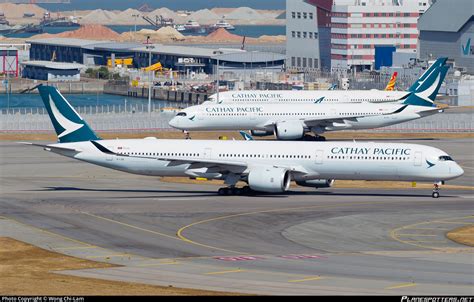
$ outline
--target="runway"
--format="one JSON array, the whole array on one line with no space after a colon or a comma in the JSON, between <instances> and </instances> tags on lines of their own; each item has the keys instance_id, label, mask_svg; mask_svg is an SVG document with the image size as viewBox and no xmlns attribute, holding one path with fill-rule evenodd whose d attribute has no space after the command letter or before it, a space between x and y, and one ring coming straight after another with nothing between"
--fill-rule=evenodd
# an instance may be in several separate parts
<instances>
[{"instance_id":1,"label":"runway","mask_svg":"<svg viewBox=\"0 0 474 302\"><path fill-rule=\"evenodd\" d=\"M76 161L35 148L1 141L0 236L8 236L59 252L87 259L116 263L124 266L112 268L60 272L81 276L181 287L257 294L392 295L474 295L474 249L448 240L445 235L449 230L474 223L474 190L442 190L440 199L433 199L429 190L418 189L402 190L336 189L315 190L308 188L299 188L287 194L252 196L217 196L217 187L210 185L186 185L161 182L155 178L127 174ZM466 175L448 184L473 185L474 173L473 139L441 139L410 142L435 146L446 151L465 168Z\"/></svg>"}]
</instances>

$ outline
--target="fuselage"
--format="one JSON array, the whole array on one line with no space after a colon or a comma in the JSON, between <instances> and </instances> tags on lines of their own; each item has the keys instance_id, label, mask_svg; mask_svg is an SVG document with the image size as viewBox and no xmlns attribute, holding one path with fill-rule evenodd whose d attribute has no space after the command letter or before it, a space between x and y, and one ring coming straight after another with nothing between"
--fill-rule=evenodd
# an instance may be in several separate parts
<instances>
[{"instance_id":1,"label":"fuselage","mask_svg":"<svg viewBox=\"0 0 474 302\"><path fill-rule=\"evenodd\" d=\"M355 103L368 102L373 103L394 102L398 101L411 92L403 91L367 90L305 90L301 91L295 90L269 90L265 91L259 90L249 90L245 91L233 91L219 92L219 97L215 94L211 95L208 100L215 103L245 103L249 102L258 103L319 103L323 104L340 103Z\"/></svg>"},{"instance_id":2,"label":"fuselage","mask_svg":"<svg viewBox=\"0 0 474 302\"><path fill-rule=\"evenodd\" d=\"M441 181L456 178L463 174L463 170L443 151L433 147L411 144L359 142L295 142L273 141L229 141L195 140L119 139L115 140L99 140L100 144L118 155L100 152L90 141L82 142L55 144L49 145L75 149L76 151L51 150L62 155L105 167L136 174L156 176L201 176L209 178L222 179L224 176L222 171L230 171L245 176L250 170L260 167L288 167L293 180L330 179L369 180L434 181ZM193 163L193 159L221 162L220 167L225 166L225 163L237 163L242 166L230 166L224 169L203 168L198 164ZM174 162L169 158L187 160L187 163ZM167 160L159 159L166 156Z\"/></svg>"},{"instance_id":3,"label":"fuselage","mask_svg":"<svg viewBox=\"0 0 474 302\"><path fill-rule=\"evenodd\" d=\"M351 104L310 104L304 103L300 104L282 103L226 103L220 104L210 103L188 107L177 114L169 123L173 127L185 130L253 130L272 131L275 125L282 122L290 122L299 123L305 131L313 131L317 133L340 130L372 129L410 121L427 115L436 113L432 107L418 106L389 103L379 104L367 103ZM402 108L401 112L393 113Z\"/></svg>"}]
</instances>

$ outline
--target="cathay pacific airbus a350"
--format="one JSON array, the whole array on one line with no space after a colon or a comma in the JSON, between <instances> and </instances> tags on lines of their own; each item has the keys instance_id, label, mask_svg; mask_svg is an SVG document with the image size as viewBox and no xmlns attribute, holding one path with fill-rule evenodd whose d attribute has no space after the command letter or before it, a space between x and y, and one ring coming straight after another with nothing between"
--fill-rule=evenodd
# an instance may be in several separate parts
<instances>
[{"instance_id":1,"label":"cathay pacific airbus a350","mask_svg":"<svg viewBox=\"0 0 474 302\"><path fill-rule=\"evenodd\" d=\"M421 84L400 103L324 103L320 104L304 103L278 103L250 102L218 103L208 102L198 105L189 107L179 112L169 123L173 127L184 130L250 130L253 136L275 135L278 140L297 140L303 138L313 138L313 136L304 136L309 132L316 134L316 139L325 140L320 134L330 131L347 130L372 129L401 123L442 112L433 103L448 69L447 65L433 70Z\"/></svg>"},{"instance_id":2,"label":"cathay pacific airbus a350","mask_svg":"<svg viewBox=\"0 0 474 302\"><path fill-rule=\"evenodd\" d=\"M271 192L284 192L290 189L290 181L294 180L298 185L318 188L331 186L335 179L422 181L438 183L458 177L463 174L462 168L445 152L436 148L421 145L394 143L330 142L244 141L198 140L126 139L103 140L93 131L56 88L48 86L38 86L40 94L54 126L59 142L45 145L27 143L61 155L108 168L141 175L163 176L200 177L224 180L228 187L219 189L218 194L241 194L252 191ZM242 189L234 187L239 180L249 184ZM440 197L436 184L432 197Z\"/></svg>"},{"instance_id":3,"label":"cathay pacific airbus a350","mask_svg":"<svg viewBox=\"0 0 474 302\"><path fill-rule=\"evenodd\" d=\"M443 57L436 60L419 78L407 91L381 90L283 90L253 90L231 91L219 92L219 94L212 94L207 101L215 103L247 103L252 102L263 103L314 103L318 104L347 103L355 103L368 102L373 103L396 102L403 102L410 94L414 92L435 72L446 64L447 58Z\"/></svg>"}]
</instances>

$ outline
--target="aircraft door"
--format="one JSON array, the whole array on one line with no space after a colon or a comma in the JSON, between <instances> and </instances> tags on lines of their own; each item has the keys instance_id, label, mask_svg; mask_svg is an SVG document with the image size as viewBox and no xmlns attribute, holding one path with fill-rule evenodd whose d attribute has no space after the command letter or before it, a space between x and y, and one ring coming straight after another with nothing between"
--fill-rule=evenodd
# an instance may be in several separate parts
<instances>
[{"instance_id":1,"label":"aircraft door","mask_svg":"<svg viewBox=\"0 0 474 302\"><path fill-rule=\"evenodd\" d=\"M420 151L416 151L414 157L414 165L417 166L421 166L422 164L422 152Z\"/></svg>"},{"instance_id":2,"label":"aircraft door","mask_svg":"<svg viewBox=\"0 0 474 302\"><path fill-rule=\"evenodd\" d=\"M209 159L211 158L211 154L212 150L211 148L205 148L204 151L203 156L205 159Z\"/></svg>"},{"instance_id":3,"label":"aircraft door","mask_svg":"<svg viewBox=\"0 0 474 302\"><path fill-rule=\"evenodd\" d=\"M323 162L324 151L322 150L316 150L315 159L315 163L318 164L322 164Z\"/></svg>"}]
</instances>

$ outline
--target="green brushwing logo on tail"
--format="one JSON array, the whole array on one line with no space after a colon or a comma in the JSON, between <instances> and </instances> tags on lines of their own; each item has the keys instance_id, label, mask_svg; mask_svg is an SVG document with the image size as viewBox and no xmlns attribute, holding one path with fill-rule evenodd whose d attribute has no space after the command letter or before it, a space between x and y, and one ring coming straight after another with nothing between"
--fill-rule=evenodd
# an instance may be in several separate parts
<instances>
[{"instance_id":1,"label":"green brushwing logo on tail","mask_svg":"<svg viewBox=\"0 0 474 302\"><path fill-rule=\"evenodd\" d=\"M73 142L95 140L101 140L96 134L75 110L55 87L39 85L38 87L41 97L46 108L58 137L59 142L63 143L68 142Z\"/></svg>"},{"instance_id":2,"label":"green brushwing logo on tail","mask_svg":"<svg viewBox=\"0 0 474 302\"><path fill-rule=\"evenodd\" d=\"M433 107L435 106L434 102L438 93L440 87L443 82L449 68L449 66L445 65L447 58L439 58L433 65L410 87L409 91L411 92L405 100L404 104Z\"/></svg>"}]
</instances>

